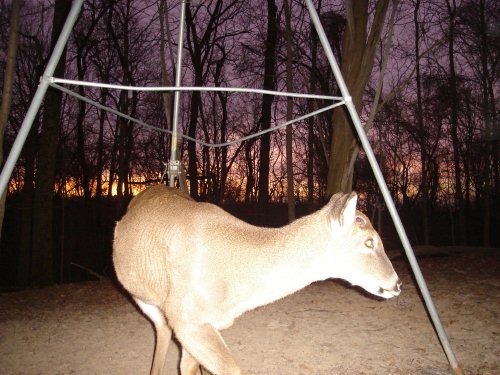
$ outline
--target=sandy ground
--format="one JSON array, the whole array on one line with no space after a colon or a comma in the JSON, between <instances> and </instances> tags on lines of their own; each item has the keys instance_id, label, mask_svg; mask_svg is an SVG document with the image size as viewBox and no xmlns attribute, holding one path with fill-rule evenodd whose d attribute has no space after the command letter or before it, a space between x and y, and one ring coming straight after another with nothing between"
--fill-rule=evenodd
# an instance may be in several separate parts
<instances>
[{"instance_id":1,"label":"sandy ground","mask_svg":"<svg viewBox=\"0 0 500 375\"><path fill-rule=\"evenodd\" d=\"M403 293L397 298L380 302L334 280L316 283L289 297L243 315L223 335L245 374L305 374L320 375L341 374L350 375L407 374L430 375L451 374L446 357L435 334L408 267L403 260L396 258L394 265L404 283ZM154 346L154 333L151 325L110 281L55 286L48 288L0 294L0 374L148 374ZM500 375L500 250L434 248L417 251L426 253L419 262L449 337L466 375ZM177 374L178 348L172 344L169 351L167 375Z\"/></svg>"}]
</instances>

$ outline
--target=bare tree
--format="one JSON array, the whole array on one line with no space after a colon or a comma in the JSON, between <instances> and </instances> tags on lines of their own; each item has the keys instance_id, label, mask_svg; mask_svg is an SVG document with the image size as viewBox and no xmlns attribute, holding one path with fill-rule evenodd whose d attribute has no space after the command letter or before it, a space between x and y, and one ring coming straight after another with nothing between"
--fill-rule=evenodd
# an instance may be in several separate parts
<instances>
[{"instance_id":1,"label":"bare tree","mask_svg":"<svg viewBox=\"0 0 500 375\"><path fill-rule=\"evenodd\" d=\"M295 202L294 181L293 158L293 138L292 127L288 126L286 129L286 153L287 185L288 222L295 220ZM293 30L291 24L291 11L289 1L285 0L283 4L285 16L286 44L287 57L286 62L286 84L288 92L293 92L293 74L292 70L293 52ZM291 97L287 97L287 103L286 120L289 121L293 118L293 101Z\"/></svg>"},{"instance_id":2,"label":"bare tree","mask_svg":"<svg viewBox=\"0 0 500 375\"><path fill-rule=\"evenodd\" d=\"M415 37L416 74L415 78L417 91L417 107L416 112L418 127L418 135L420 143L421 178L422 211L423 243L428 246L429 240L428 206L429 208L428 197L427 170L427 146L426 148L427 139L425 127L424 123L422 95L421 70L420 57L420 40L421 36L419 15L420 5L420 0L416 0L415 4L414 13Z\"/></svg>"},{"instance_id":3,"label":"bare tree","mask_svg":"<svg viewBox=\"0 0 500 375\"><path fill-rule=\"evenodd\" d=\"M83 14L88 17L82 17L74 32L74 40L76 48L76 60L77 76L78 80L84 80L86 76L89 66L89 54L99 41L95 36L98 24L105 14L105 8L97 8L94 3L90 3L88 11ZM88 132L85 128L86 124L87 110L87 105L85 101L79 99L78 104L78 110L76 118L77 154L81 170L81 183L85 199L89 200L91 196L91 191L92 167L87 159L89 156L86 148L86 140L88 137ZM80 95L85 96L85 87L80 85L77 90Z\"/></svg>"},{"instance_id":4,"label":"bare tree","mask_svg":"<svg viewBox=\"0 0 500 375\"><path fill-rule=\"evenodd\" d=\"M4 135L10 111L10 108L12 100L12 92L15 70L15 64L18 46L19 32L19 25L21 0L13 0L11 4L9 38L6 59L7 61L4 76L2 99L0 110L0 165L3 166L4 152L3 148L4 142ZM7 194L7 188L0 198L0 234L1 232L5 209L5 202Z\"/></svg>"},{"instance_id":5,"label":"bare tree","mask_svg":"<svg viewBox=\"0 0 500 375\"><path fill-rule=\"evenodd\" d=\"M267 34L265 47L264 64L264 80L263 89L270 90L275 90L275 76L277 36L277 7L274 0L267 0ZM258 199L259 205L263 208L267 207L269 199L269 175L270 159L271 137L270 132L261 136L259 158L259 178ZM264 95L262 101L262 114L259 122L261 130L269 129L271 125L271 113L274 97L270 95Z\"/></svg>"},{"instance_id":6,"label":"bare tree","mask_svg":"<svg viewBox=\"0 0 500 375\"><path fill-rule=\"evenodd\" d=\"M38 146L40 119L40 114L36 115L27 138L18 164L21 168L21 177L23 181L21 199L21 215L19 233L19 244L17 264L17 277L16 282L20 285L29 285L31 277L31 265L33 213L33 203L36 159ZM47 39L40 24L32 21L40 17L42 10L34 9L33 18L27 17L28 21L24 21L21 30L21 36L23 40L18 51L18 62L16 66L15 96L13 106L19 107L17 111L23 114L26 112L37 89L37 79L44 73L47 49L45 43ZM22 119L12 113L11 124L14 131L20 126Z\"/></svg>"},{"instance_id":7,"label":"bare tree","mask_svg":"<svg viewBox=\"0 0 500 375\"><path fill-rule=\"evenodd\" d=\"M480 158L484 160L482 168L482 194L476 193L476 197L480 196L482 200L483 213L481 216L483 220L483 245L489 246L491 239L492 208L499 196L495 196L495 191L498 192L499 158L498 146L500 135L498 124L497 106L494 87L498 80L500 48L498 46L500 38L498 27L500 11L498 2L486 0L467 1L460 7L457 21L459 30L460 47L467 63L468 71L472 73L471 85L478 86L482 122L480 139L475 140L480 142L482 151Z\"/></svg>"},{"instance_id":8,"label":"bare tree","mask_svg":"<svg viewBox=\"0 0 500 375\"><path fill-rule=\"evenodd\" d=\"M210 66L212 62L212 57L223 39L231 36L240 35L240 30L232 34L224 31L223 24L234 17L234 12L241 6L240 2L234 0L229 2L220 0L216 0L194 7L188 3L186 7L186 21L187 31L186 35L187 43L187 48L190 56L193 69L193 80L194 86L201 86L205 84ZM197 148L195 142L189 141L187 146L188 150L188 171L191 195L195 198L199 198L198 167L198 161ZM199 117L202 109L202 100L200 92L196 91L191 94L188 133L190 137L196 138L197 134ZM197 17L200 17L200 21L197 21Z\"/></svg>"},{"instance_id":9,"label":"bare tree","mask_svg":"<svg viewBox=\"0 0 500 375\"><path fill-rule=\"evenodd\" d=\"M38 157L36 180L36 186L33 204L33 224L31 265L32 283L36 285L51 284L54 280L54 249L53 226L53 206L54 182L59 135L61 128L61 117L62 93L54 89L49 89L46 94L43 110L42 130L40 136L40 147ZM50 46L54 46L60 33L70 9L70 2L63 0L56 0L54 8L53 26ZM64 50L53 74L59 77L64 76L66 61L66 53Z\"/></svg>"},{"instance_id":10,"label":"bare tree","mask_svg":"<svg viewBox=\"0 0 500 375\"><path fill-rule=\"evenodd\" d=\"M347 24L343 39L341 71L358 112L361 110L363 94L373 67L378 44L385 24L385 18L390 0L376 0L373 19L370 20L369 0L346 0L345 4L346 8ZM333 135L330 148L327 194L332 194L340 191L349 192L352 188L353 160L358 154L353 152L357 148L356 140L348 118L347 118L343 108L334 111L333 120Z\"/></svg>"},{"instance_id":11,"label":"bare tree","mask_svg":"<svg viewBox=\"0 0 500 375\"><path fill-rule=\"evenodd\" d=\"M452 146L454 165L455 195L455 203L458 216L458 224L459 244L466 245L466 223L462 185L461 172L461 162L460 158L458 130L459 124L459 110L458 81L455 63L455 33L457 12L457 8L455 0L447 0L446 3L448 14L448 52L449 74L449 91L451 110L450 119Z\"/></svg>"},{"instance_id":12,"label":"bare tree","mask_svg":"<svg viewBox=\"0 0 500 375\"><path fill-rule=\"evenodd\" d=\"M108 28L111 38L119 59L122 70L121 82L125 85L136 86L136 78L133 71L133 62L131 58L131 32L133 13L131 0L128 0L120 6L114 3L109 7L108 18ZM129 194L129 164L133 141L133 123L121 117L117 117L116 138L117 162L118 179L117 186L117 194L120 196ZM138 97L136 91L133 91L130 98L127 91L123 90L120 92L118 105L119 111L126 114L130 113L131 117L135 117ZM112 177L110 174L110 190ZM119 11L114 11L116 6Z\"/></svg>"}]
</instances>

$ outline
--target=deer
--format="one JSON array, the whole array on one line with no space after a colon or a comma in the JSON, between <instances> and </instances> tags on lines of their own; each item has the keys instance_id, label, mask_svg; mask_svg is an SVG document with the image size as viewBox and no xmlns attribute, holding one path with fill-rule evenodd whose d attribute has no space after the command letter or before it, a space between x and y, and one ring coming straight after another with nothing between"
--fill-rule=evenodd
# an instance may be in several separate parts
<instances>
[{"instance_id":1,"label":"deer","mask_svg":"<svg viewBox=\"0 0 500 375\"><path fill-rule=\"evenodd\" d=\"M132 198L125 214L115 227L113 249L113 263L118 280L144 314L154 325L156 341L150 375L161 375L165 363L166 355L173 332L181 347L180 375L196 375L201 367L216 375L242 375L241 371L219 331L232 327L235 319L250 310L273 302L299 290L314 282L333 278L342 279L384 300L400 295L402 284L385 252L381 239L366 216L356 209L358 196L355 192L334 194L326 205L317 211L279 228L258 227L244 222L214 204L194 201L188 194L162 184L147 189Z\"/></svg>"}]
</instances>

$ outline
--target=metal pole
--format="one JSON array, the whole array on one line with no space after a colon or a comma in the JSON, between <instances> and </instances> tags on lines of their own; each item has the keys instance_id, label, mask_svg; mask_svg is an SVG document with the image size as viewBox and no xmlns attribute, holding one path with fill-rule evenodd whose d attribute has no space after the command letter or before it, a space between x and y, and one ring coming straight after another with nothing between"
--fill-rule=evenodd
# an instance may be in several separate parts
<instances>
[{"instance_id":1,"label":"metal pole","mask_svg":"<svg viewBox=\"0 0 500 375\"><path fill-rule=\"evenodd\" d=\"M244 93L261 94L299 98L307 98L323 100L333 100L340 101L344 99L340 96L322 95L304 93L286 92L274 90L269 90L253 88L237 87L189 86L133 86L114 84L92 82L52 77L51 76L50 81L51 84L59 84L74 85L88 87L100 87L112 89L134 91L143 91L147 92L156 91L173 91L190 92L194 91L205 92L221 92Z\"/></svg>"},{"instance_id":2,"label":"metal pole","mask_svg":"<svg viewBox=\"0 0 500 375\"><path fill-rule=\"evenodd\" d=\"M342 100L313 111L289 121L274 126L268 129L261 131L233 140L220 143L211 143L188 136L184 134L178 134L178 137L194 142L205 147L216 148L225 147L237 144L250 139L258 137L263 134L278 130L297 122L302 121L308 118L330 110L338 106L346 104ZM112 108L103 105L84 96L78 94L64 87L54 83L50 83L51 87L56 88L60 91L108 112L124 118L141 126L149 129L169 134L173 134L171 130L166 129L151 125L120 112ZM167 162L167 168L169 165Z\"/></svg>"},{"instance_id":3,"label":"metal pole","mask_svg":"<svg viewBox=\"0 0 500 375\"><path fill-rule=\"evenodd\" d=\"M306 0L306 2L310 15L328 59L349 113L360 140L371 166L379 186L400 238L428 311L449 362L454 371L457 375L463 374L440 319L439 315L428 290L426 283L416 259L412 248L383 176L361 122L340 70L337 64L329 43L316 11L311 0Z\"/></svg>"},{"instance_id":4,"label":"metal pole","mask_svg":"<svg viewBox=\"0 0 500 375\"><path fill-rule=\"evenodd\" d=\"M175 181L175 177L178 176L181 170L180 166L180 162L177 158L178 128L180 100L180 91L175 91L174 96L174 106L172 127L171 150L169 169L169 185L173 188ZM186 0L182 0L181 5L179 27L176 73L175 82L175 87L179 88L181 85L183 50L183 41ZM174 167L176 172L174 174Z\"/></svg>"},{"instance_id":5,"label":"metal pole","mask_svg":"<svg viewBox=\"0 0 500 375\"><path fill-rule=\"evenodd\" d=\"M35 94L7 159L0 175L0 196L3 194L7 187L12 172L21 152L34 120L42 102L49 85L49 79L53 74L68 40L70 34L78 17L83 1L84 0L75 0L69 13L47 65Z\"/></svg>"}]
</instances>

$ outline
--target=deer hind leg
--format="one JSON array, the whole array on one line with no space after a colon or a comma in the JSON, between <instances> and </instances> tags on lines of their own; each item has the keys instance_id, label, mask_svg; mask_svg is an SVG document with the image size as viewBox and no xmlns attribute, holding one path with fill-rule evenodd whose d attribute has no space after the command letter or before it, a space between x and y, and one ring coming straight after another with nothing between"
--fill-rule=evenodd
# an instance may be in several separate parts
<instances>
[{"instance_id":1,"label":"deer hind leg","mask_svg":"<svg viewBox=\"0 0 500 375\"><path fill-rule=\"evenodd\" d=\"M175 332L183 348L183 356L181 362L181 375L196 375L198 363L213 374L222 375L242 375L242 373L232 356L220 333L208 324L194 325L186 323L177 326Z\"/></svg>"},{"instance_id":2,"label":"deer hind leg","mask_svg":"<svg viewBox=\"0 0 500 375\"><path fill-rule=\"evenodd\" d=\"M161 375L165 362L167 352L171 338L172 331L168 325L165 316L159 307L144 302L136 298L134 299L141 310L152 322L155 328L156 336L156 342L152 366L150 374L153 375Z\"/></svg>"},{"instance_id":3,"label":"deer hind leg","mask_svg":"<svg viewBox=\"0 0 500 375\"><path fill-rule=\"evenodd\" d=\"M184 348L182 348L182 352L180 366L180 371L181 375L198 375L199 373L199 368L200 366L196 359Z\"/></svg>"}]
</instances>

